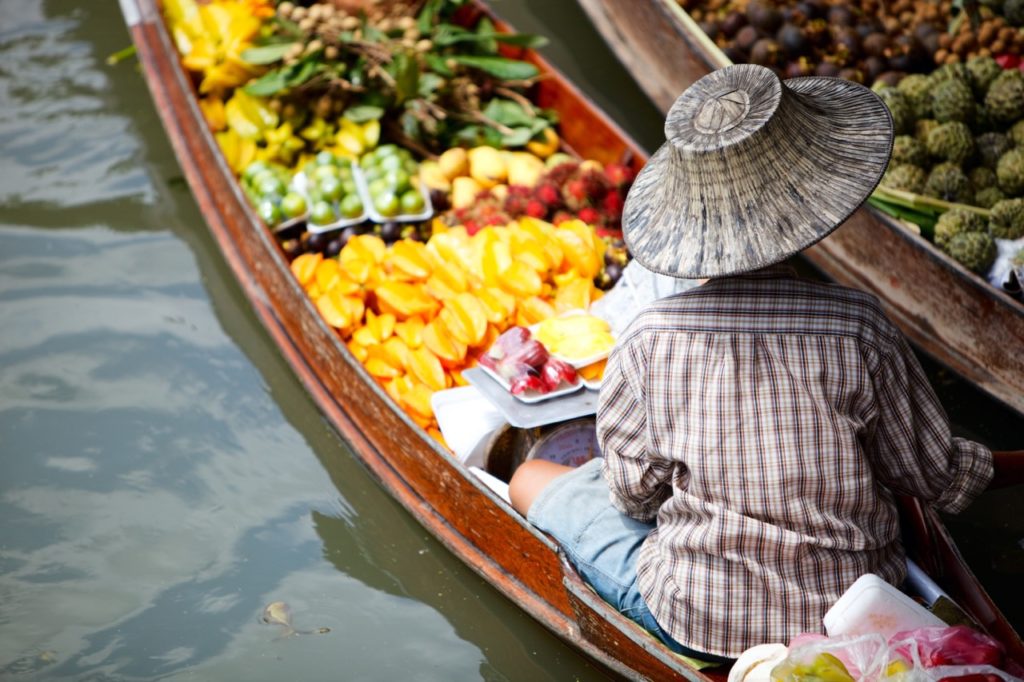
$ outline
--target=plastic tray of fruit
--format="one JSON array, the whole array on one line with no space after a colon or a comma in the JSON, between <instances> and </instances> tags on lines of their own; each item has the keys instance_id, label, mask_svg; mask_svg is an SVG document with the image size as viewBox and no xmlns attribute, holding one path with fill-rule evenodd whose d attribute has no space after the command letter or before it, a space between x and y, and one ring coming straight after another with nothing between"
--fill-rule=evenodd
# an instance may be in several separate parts
<instances>
[{"instance_id":1,"label":"plastic tray of fruit","mask_svg":"<svg viewBox=\"0 0 1024 682\"><path fill-rule=\"evenodd\" d=\"M307 203L307 231L313 233L328 232L364 222L369 217L358 188L361 169L350 160L325 151L306 164L293 180L293 185Z\"/></svg>"},{"instance_id":2,"label":"plastic tray of fruit","mask_svg":"<svg viewBox=\"0 0 1024 682\"><path fill-rule=\"evenodd\" d=\"M525 327L515 326L505 331L479 359L479 367L514 397L523 403L534 403L569 394L582 388L579 375L571 365L552 356L543 345Z\"/></svg>"},{"instance_id":3,"label":"plastic tray of fruit","mask_svg":"<svg viewBox=\"0 0 1024 682\"><path fill-rule=\"evenodd\" d=\"M596 413L598 395L595 391L578 390L568 395L563 395L556 400L550 400L528 403L518 400L478 366L470 369L463 370L462 377L479 391L503 416L512 426L520 428L532 428L565 421L573 418L592 415Z\"/></svg>"},{"instance_id":4,"label":"plastic tray of fruit","mask_svg":"<svg viewBox=\"0 0 1024 682\"><path fill-rule=\"evenodd\" d=\"M601 361L607 358L615 344L615 338L611 331L610 326L606 321L583 310L571 310L555 318L551 318L530 326L529 330L548 350L552 356L570 364L577 369L583 368Z\"/></svg>"},{"instance_id":5,"label":"plastic tray of fruit","mask_svg":"<svg viewBox=\"0 0 1024 682\"><path fill-rule=\"evenodd\" d=\"M512 397L524 403L531 404L575 393L584 387L584 383L578 379L573 385L562 380L556 388L545 392L534 389L526 389L519 393L511 393L511 383L504 378L496 371L482 364L478 367L486 374L512 395Z\"/></svg>"},{"instance_id":6,"label":"plastic tray of fruit","mask_svg":"<svg viewBox=\"0 0 1024 682\"><path fill-rule=\"evenodd\" d=\"M259 216L273 232L280 232L300 223L308 218L307 202L304 196L296 191L294 178L285 167L261 161L253 161L241 174L241 187Z\"/></svg>"},{"instance_id":7,"label":"plastic tray of fruit","mask_svg":"<svg viewBox=\"0 0 1024 682\"><path fill-rule=\"evenodd\" d=\"M392 144L385 144L366 154L360 160L361 173L357 177L357 186L371 220L378 223L395 222L412 222L428 220L434 213L430 197L426 187L419 180L419 165L408 150Z\"/></svg>"}]
</instances>

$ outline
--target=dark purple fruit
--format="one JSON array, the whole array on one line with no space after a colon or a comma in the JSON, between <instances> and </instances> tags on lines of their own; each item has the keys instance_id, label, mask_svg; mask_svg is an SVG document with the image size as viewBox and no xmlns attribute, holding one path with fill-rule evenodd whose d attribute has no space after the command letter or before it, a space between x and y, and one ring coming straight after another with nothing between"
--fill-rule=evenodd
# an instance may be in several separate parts
<instances>
[{"instance_id":1,"label":"dark purple fruit","mask_svg":"<svg viewBox=\"0 0 1024 682\"><path fill-rule=\"evenodd\" d=\"M699 24L700 28L707 36L713 40L717 38L720 32L719 23L713 19L709 20L705 20Z\"/></svg>"},{"instance_id":2,"label":"dark purple fruit","mask_svg":"<svg viewBox=\"0 0 1024 682\"><path fill-rule=\"evenodd\" d=\"M281 243L281 247L284 254L289 261L292 260L305 252L301 239L296 238L286 240Z\"/></svg>"},{"instance_id":3,"label":"dark purple fruit","mask_svg":"<svg viewBox=\"0 0 1024 682\"><path fill-rule=\"evenodd\" d=\"M391 243L401 238L402 226L399 222L390 221L381 225L380 236L385 242Z\"/></svg>"},{"instance_id":4,"label":"dark purple fruit","mask_svg":"<svg viewBox=\"0 0 1024 682\"><path fill-rule=\"evenodd\" d=\"M776 39L784 55L790 59L795 59L805 54L809 50L809 45L802 29L792 24L786 24L781 27L776 35Z\"/></svg>"},{"instance_id":5,"label":"dark purple fruit","mask_svg":"<svg viewBox=\"0 0 1024 682\"><path fill-rule=\"evenodd\" d=\"M324 255L329 258L337 256L340 252L343 246L343 244L340 237L336 237L330 240L327 244L324 251Z\"/></svg>"},{"instance_id":6,"label":"dark purple fruit","mask_svg":"<svg viewBox=\"0 0 1024 682\"><path fill-rule=\"evenodd\" d=\"M890 41L887 35L877 32L873 32L866 36L862 42L862 47L866 55L877 57L883 57L890 46Z\"/></svg>"},{"instance_id":7,"label":"dark purple fruit","mask_svg":"<svg viewBox=\"0 0 1024 682\"><path fill-rule=\"evenodd\" d=\"M605 272L613 285L617 281L622 277L623 268L617 263L613 263L606 265Z\"/></svg>"},{"instance_id":8,"label":"dark purple fruit","mask_svg":"<svg viewBox=\"0 0 1024 682\"><path fill-rule=\"evenodd\" d=\"M861 70L854 68L844 68L839 72L838 77L843 79L848 80L862 84L864 84L865 80L864 74Z\"/></svg>"},{"instance_id":9,"label":"dark purple fruit","mask_svg":"<svg viewBox=\"0 0 1024 682\"><path fill-rule=\"evenodd\" d=\"M747 7L747 18L750 24L768 34L773 33L778 29L782 22L783 18L780 12L770 0L749 0Z\"/></svg>"},{"instance_id":10,"label":"dark purple fruit","mask_svg":"<svg viewBox=\"0 0 1024 682\"><path fill-rule=\"evenodd\" d=\"M322 253L326 247L329 240L327 233L307 233L306 246L309 251Z\"/></svg>"},{"instance_id":11,"label":"dark purple fruit","mask_svg":"<svg viewBox=\"0 0 1024 682\"><path fill-rule=\"evenodd\" d=\"M838 5L830 8L827 15L828 23L834 26L853 26L856 21L856 17L849 8L842 5Z\"/></svg>"},{"instance_id":12,"label":"dark purple fruit","mask_svg":"<svg viewBox=\"0 0 1024 682\"><path fill-rule=\"evenodd\" d=\"M822 19L814 19L806 24L803 28L804 35L809 44L813 47L818 48L823 48L830 42L831 36L827 22Z\"/></svg>"},{"instance_id":13,"label":"dark purple fruit","mask_svg":"<svg viewBox=\"0 0 1024 682\"><path fill-rule=\"evenodd\" d=\"M849 64L857 62L861 57L862 53L859 39L855 32L845 31L835 37L834 44L837 49L836 54L844 59L844 63Z\"/></svg>"},{"instance_id":14,"label":"dark purple fruit","mask_svg":"<svg viewBox=\"0 0 1024 682\"><path fill-rule=\"evenodd\" d=\"M732 38L747 22L746 17L741 13L737 11L733 11L726 15L720 24L721 33L727 38Z\"/></svg>"},{"instance_id":15,"label":"dark purple fruit","mask_svg":"<svg viewBox=\"0 0 1024 682\"><path fill-rule=\"evenodd\" d=\"M841 69L833 63L829 62L820 62L815 69L815 75L822 77L838 77Z\"/></svg>"},{"instance_id":16,"label":"dark purple fruit","mask_svg":"<svg viewBox=\"0 0 1024 682\"><path fill-rule=\"evenodd\" d=\"M358 235L360 230L355 226L348 226L341 231L338 238L343 248L351 238Z\"/></svg>"},{"instance_id":17,"label":"dark purple fruit","mask_svg":"<svg viewBox=\"0 0 1024 682\"><path fill-rule=\"evenodd\" d=\"M802 58L796 61L789 62L784 69L784 74L786 78L794 78L808 76L812 75L814 71L810 63L804 58Z\"/></svg>"},{"instance_id":18,"label":"dark purple fruit","mask_svg":"<svg viewBox=\"0 0 1024 682\"><path fill-rule=\"evenodd\" d=\"M875 80L883 83L889 86L895 87L906 75L904 71L889 70L878 75Z\"/></svg>"},{"instance_id":19,"label":"dark purple fruit","mask_svg":"<svg viewBox=\"0 0 1024 682\"><path fill-rule=\"evenodd\" d=\"M448 194L444 190L436 189L432 189L430 192L430 199L434 209L437 212L447 211L450 205Z\"/></svg>"},{"instance_id":20,"label":"dark purple fruit","mask_svg":"<svg viewBox=\"0 0 1024 682\"><path fill-rule=\"evenodd\" d=\"M759 65L772 67L779 65L781 58L781 50L777 42L769 38L763 38L756 42L750 52L750 62Z\"/></svg>"},{"instance_id":21,"label":"dark purple fruit","mask_svg":"<svg viewBox=\"0 0 1024 682\"><path fill-rule=\"evenodd\" d=\"M761 38L761 33L754 27L749 25L742 28L736 35L734 42L736 48L745 52L749 53L755 43Z\"/></svg>"},{"instance_id":22,"label":"dark purple fruit","mask_svg":"<svg viewBox=\"0 0 1024 682\"><path fill-rule=\"evenodd\" d=\"M883 73L889 69L888 61L882 57L876 56L871 56L864 60L864 70L868 82L873 82Z\"/></svg>"},{"instance_id":23,"label":"dark purple fruit","mask_svg":"<svg viewBox=\"0 0 1024 682\"><path fill-rule=\"evenodd\" d=\"M747 61L745 52L733 45L729 45L722 49L724 53L729 60L734 63L742 63Z\"/></svg>"}]
</instances>

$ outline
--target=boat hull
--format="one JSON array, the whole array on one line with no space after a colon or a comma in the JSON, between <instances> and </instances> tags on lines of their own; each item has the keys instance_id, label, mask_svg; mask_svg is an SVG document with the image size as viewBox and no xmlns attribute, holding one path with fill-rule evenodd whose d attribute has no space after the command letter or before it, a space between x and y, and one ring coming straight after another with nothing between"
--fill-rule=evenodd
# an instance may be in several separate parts
<instances>
[{"instance_id":1,"label":"boat hull","mask_svg":"<svg viewBox=\"0 0 1024 682\"><path fill-rule=\"evenodd\" d=\"M1024 411L1024 305L989 284L900 223L868 207L863 207L826 239L804 253L809 261L832 280L875 294L887 312L915 345L990 395L1019 412ZM606 42L660 110L667 112L676 97L697 79L730 62L674 0L578 0Z\"/></svg>"},{"instance_id":2,"label":"boat hull","mask_svg":"<svg viewBox=\"0 0 1024 682\"><path fill-rule=\"evenodd\" d=\"M258 317L321 410L381 484L439 541L504 595L563 640L597 662L612 676L628 679L683 680L724 680L722 671L705 674L693 670L592 594L560 557L553 542L531 526L402 413L347 350L335 330L326 325L293 275L274 237L253 212L206 127L187 74L183 71L153 0L122 0L122 5L150 91L177 156L205 220ZM579 151L606 161L630 158L639 166L644 156L614 124L596 110L571 86L553 77L544 81L536 97L542 105L559 107L564 114L585 117L563 133ZM975 583L971 589L985 595Z\"/></svg>"}]
</instances>

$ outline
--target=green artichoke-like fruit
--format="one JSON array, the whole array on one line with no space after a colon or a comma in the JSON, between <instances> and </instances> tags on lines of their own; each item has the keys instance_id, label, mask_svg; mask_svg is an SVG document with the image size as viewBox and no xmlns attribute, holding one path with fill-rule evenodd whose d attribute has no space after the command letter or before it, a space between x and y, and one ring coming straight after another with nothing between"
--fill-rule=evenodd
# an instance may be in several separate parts
<instances>
[{"instance_id":1,"label":"green artichoke-like fruit","mask_svg":"<svg viewBox=\"0 0 1024 682\"><path fill-rule=\"evenodd\" d=\"M971 81L971 74L965 63L957 62L958 63L944 64L931 73L928 77L933 88L945 81L950 80L958 80L966 85L970 85Z\"/></svg>"},{"instance_id":2,"label":"green artichoke-like fruit","mask_svg":"<svg viewBox=\"0 0 1024 682\"><path fill-rule=\"evenodd\" d=\"M986 219L977 212L964 208L953 208L942 214L937 221L934 230L934 243L941 248L945 248L954 236L967 232L984 232L989 228Z\"/></svg>"},{"instance_id":3,"label":"green artichoke-like fruit","mask_svg":"<svg viewBox=\"0 0 1024 682\"><path fill-rule=\"evenodd\" d=\"M889 188L920 194L924 188L928 175L921 167L915 165L902 163L894 163L889 168L881 181L882 185Z\"/></svg>"},{"instance_id":4,"label":"green artichoke-like fruit","mask_svg":"<svg viewBox=\"0 0 1024 682\"><path fill-rule=\"evenodd\" d=\"M889 109L893 118L894 134L903 134L908 132L913 128L914 122L914 113L910 103L906 97L896 88L891 86L880 88L877 94L883 101Z\"/></svg>"},{"instance_id":5,"label":"green artichoke-like fruit","mask_svg":"<svg viewBox=\"0 0 1024 682\"><path fill-rule=\"evenodd\" d=\"M953 258L969 269L978 274L984 274L992 266L997 254L997 248L993 237L985 232L965 232L952 237L944 250Z\"/></svg>"},{"instance_id":6,"label":"green artichoke-like fruit","mask_svg":"<svg viewBox=\"0 0 1024 682\"><path fill-rule=\"evenodd\" d=\"M975 108L974 96L970 86L959 80L951 78L940 83L932 90L932 109L934 118L940 122L960 121L966 123L973 119Z\"/></svg>"},{"instance_id":7,"label":"green artichoke-like fruit","mask_svg":"<svg viewBox=\"0 0 1024 682\"><path fill-rule=\"evenodd\" d=\"M969 171L967 175L976 193L982 189L997 186L997 177L995 171L990 168L983 166L977 166Z\"/></svg>"},{"instance_id":8,"label":"green artichoke-like fruit","mask_svg":"<svg viewBox=\"0 0 1024 682\"><path fill-rule=\"evenodd\" d=\"M1002 69L992 56L977 56L969 59L965 64L971 76L971 83L974 93L979 97L983 97L991 84L1002 71Z\"/></svg>"},{"instance_id":9,"label":"green artichoke-like fruit","mask_svg":"<svg viewBox=\"0 0 1024 682\"><path fill-rule=\"evenodd\" d=\"M928 153L937 158L952 162L959 165L964 163L974 152L974 141L969 127L964 123L957 121L943 123L934 128L928 135L926 146Z\"/></svg>"},{"instance_id":10,"label":"green artichoke-like fruit","mask_svg":"<svg viewBox=\"0 0 1024 682\"><path fill-rule=\"evenodd\" d=\"M932 114L931 107L931 87L928 77L922 74L910 74L902 79L897 86L897 90L904 95L911 107L915 119L931 118Z\"/></svg>"},{"instance_id":11,"label":"green artichoke-like fruit","mask_svg":"<svg viewBox=\"0 0 1024 682\"><path fill-rule=\"evenodd\" d=\"M916 121L915 124L914 137L919 140L922 144L926 144L928 135L932 129L940 125L938 121L928 118L930 119L921 119Z\"/></svg>"},{"instance_id":12,"label":"green artichoke-like fruit","mask_svg":"<svg viewBox=\"0 0 1024 682\"><path fill-rule=\"evenodd\" d=\"M993 81L985 97L985 105L992 120L999 124L1008 125L1024 117L1024 74L1017 69L1006 70Z\"/></svg>"},{"instance_id":13,"label":"green artichoke-like fruit","mask_svg":"<svg viewBox=\"0 0 1024 682\"><path fill-rule=\"evenodd\" d=\"M997 187L987 187L977 191L974 198L974 205L986 209L990 209L998 202L1006 199L1006 195Z\"/></svg>"},{"instance_id":14,"label":"green artichoke-like fruit","mask_svg":"<svg viewBox=\"0 0 1024 682\"><path fill-rule=\"evenodd\" d=\"M1008 196L1018 196L1024 193L1024 148L1018 147L1010 150L1000 157L996 167L996 172L999 186Z\"/></svg>"},{"instance_id":15,"label":"green artichoke-like fruit","mask_svg":"<svg viewBox=\"0 0 1024 682\"><path fill-rule=\"evenodd\" d=\"M928 152L923 144L912 136L908 135L900 135L895 137L893 144L892 156L892 160L897 163L906 163L918 166L925 166L928 161Z\"/></svg>"},{"instance_id":16,"label":"green artichoke-like fruit","mask_svg":"<svg viewBox=\"0 0 1024 682\"><path fill-rule=\"evenodd\" d=\"M1018 147L1024 147L1024 120L1020 120L1010 128L1007 134L1012 144Z\"/></svg>"},{"instance_id":17,"label":"green artichoke-like fruit","mask_svg":"<svg viewBox=\"0 0 1024 682\"><path fill-rule=\"evenodd\" d=\"M989 230L994 237L1002 239L1017 239L1024 236L1024 199L1005 199L996 203L991 209L988 226Z\"/></svg>"},{"instance_id":18,"label":"green artichoke-like fruit","mask_svg":"<svg viewBox=\"0 0 1024 682\"><path fill-rule=\"evenodd\" d=\"M975 137L975 143L976 157L979 164L995 170L1001 156L1011 149L1013 145L1008 137L1002 133L994 132L987 132Z\"/></svg>"},{"instance_id":19,"label":"green artichoke-like fruit","mask_svg":"<svg viewBox=\"0 0 1024 682\"><path fill-rule=\"evenodd\" d=\"M958 203L970 203L973 198L973 190L968 179L960 167L953 163L945 162L936 165L929 174L923 190L923 194L947 201Z\"/></svg>"}]
</instances>

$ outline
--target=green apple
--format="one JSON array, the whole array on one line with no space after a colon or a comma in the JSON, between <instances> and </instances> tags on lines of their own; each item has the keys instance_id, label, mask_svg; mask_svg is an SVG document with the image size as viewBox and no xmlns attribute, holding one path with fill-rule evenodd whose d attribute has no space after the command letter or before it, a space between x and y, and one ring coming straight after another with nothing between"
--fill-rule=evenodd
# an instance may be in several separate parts
<instances>
[{"instance_id":1,"label":"green apple","mask_svg":"<svg viewBox=\"0 0 1024 682\"><path fill-rule=\"evenodd\" d=\"M296 192L288 192L282 199L280 208L283 215L290 219L299 217L306 213L307 205L306 199L300 194Z\"/></svg>"},{"instance_id":2,"label":"green apple","mask_svg":"<svg viewBox=\"0 0 1024 682\"><path fill-rule=\"evenodd\" d=\"M425 209L425 201L422 194L417 189L411 189L401 194L400 199L400 204L401 212L405 214L419 214Z\"/></svg>"},{"instance_id":3,"label":"green apple","mask_svg":"<svg viewBox=\"0 0 1024 682\"><path fill-rule=\"evenodd\" d=\"M310 218L311 222L321 225L334 222L336 218L334 210L331 204L323 199L314 203L311 210Z\"/></svg>"},{"instance_id":4,"label":"green apple","mask_svg":"<svg viewBox=\"0 0 1024 682\"><path fill-rule=\"evenodd\" d=\"M352 219L360 217L364 211L363 205L358 195L353 193L346 196L342 199L339 205L339 210L342 216L348 219Z\"/></svg>"},{"instance_id":5,"label":"green apple","mask_svg":"<svg viewBox=\"0 0 1024 682\"><path fill-rule=\"evenodd\" d=\"M392 192L386 191L375 196L373 200L375 208L379 214L385 217L392 217L398 214L399 210L399 198Z\"/></svg>"}]
</instances>

